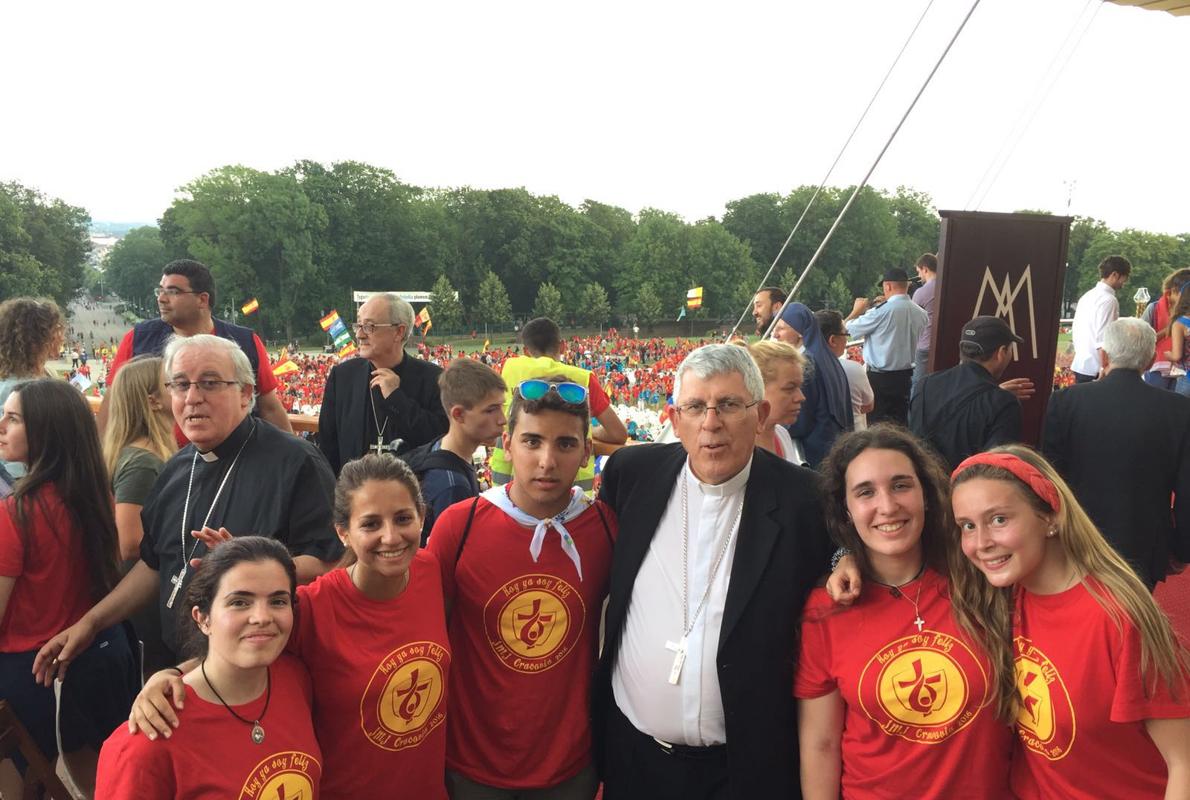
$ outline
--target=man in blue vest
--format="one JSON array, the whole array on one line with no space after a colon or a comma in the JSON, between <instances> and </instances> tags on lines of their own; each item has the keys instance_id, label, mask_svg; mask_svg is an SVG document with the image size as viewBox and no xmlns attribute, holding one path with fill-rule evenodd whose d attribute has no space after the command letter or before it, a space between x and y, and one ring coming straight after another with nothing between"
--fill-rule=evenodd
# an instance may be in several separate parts
<instances>
[{"instance_id":1,"label":"man in blue vest","mask_svg":"<svg viewBox=\"0 0 1190 800\"><path fill-rule=\"evenodd\" d=\"M161 356L168 340L173 336L191 336L197 334L212 334L235 342L248 358L256 378L256 406L259 417L288 433L294 433L286 412L276 393L278 382L272 372L269 357L259 337L250 329L213 318L211 310L215 303L215 284L209 269L202 263L189 259L178 259L164 266L159 286L154 289L161 318L140 322L123 337L107 374L108 386L112 385L120 367L133 357L144 354ZM98 421L101 431L106 425L107 399L105 395L98 414ZM175 435L180 446L187 443L175 424Z\"/></svg>"}]
</instances>

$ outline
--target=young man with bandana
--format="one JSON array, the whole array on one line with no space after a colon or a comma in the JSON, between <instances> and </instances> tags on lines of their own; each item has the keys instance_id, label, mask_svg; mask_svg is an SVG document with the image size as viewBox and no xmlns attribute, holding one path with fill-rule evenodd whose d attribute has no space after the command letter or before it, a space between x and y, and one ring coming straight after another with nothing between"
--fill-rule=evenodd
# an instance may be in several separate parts
<instances>
[{"instance_id":1,"label":"young man with bandana","mask_svg":"<svg viewBox=\"0 0 1190 800\"><path fill-rule=\"evenodd\" d=\"M514 798L529 790L539 800L591 800L598 785L592 761L589 704L592 673L597 659L600 615L608 584L616 520L604 504L590 501L575 483L580 467L590 459L588 389L561 376L523 381L516 385L503 445L514 467L515 480L449 507L438 519L428 544L442 566L454 670L448 714L447 783L452 800Z\"/></svg>"}]
</instances>

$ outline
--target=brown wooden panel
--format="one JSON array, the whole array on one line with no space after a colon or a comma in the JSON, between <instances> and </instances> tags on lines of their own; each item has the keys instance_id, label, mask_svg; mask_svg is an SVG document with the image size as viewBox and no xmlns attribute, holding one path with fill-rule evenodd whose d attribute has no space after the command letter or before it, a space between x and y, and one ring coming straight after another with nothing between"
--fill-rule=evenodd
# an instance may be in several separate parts
<instances>
[{"instance_id":1,"label":"brown wooden panel","mask_svg":"<svg viewBox=\"0 0 1190 800\"><path fill-rule=\"evenodd\" d=\"M939 253L938 288L929 371L946 369L958 363L961 326L976 315L995 315L1004 318L1025 341L1017 347L1016 358L1002 378L1031 377L1038 392L1022 404L1025 442L1036 445L1039 440L1042 421L1052 386L1069 231L1072 218L1048 215L955 211L939 211L942 220Z\"/></svg>"}]
</instances>

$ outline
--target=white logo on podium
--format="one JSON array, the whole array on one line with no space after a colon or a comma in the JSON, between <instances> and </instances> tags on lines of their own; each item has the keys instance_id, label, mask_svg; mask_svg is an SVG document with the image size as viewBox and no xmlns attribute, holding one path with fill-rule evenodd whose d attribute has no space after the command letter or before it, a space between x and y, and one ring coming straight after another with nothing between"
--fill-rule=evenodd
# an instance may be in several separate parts
<instances>
[{"instance_id":1,"label":"white logo on podium","mask_svg":"<svg viewBox=\"0 0 1190 800\"><path fill-rule=\"evenodd\" d=\"M986 292L990 289L996 304L995 310L990 314L1005 319L1012 331L1019 336L1016 323L1015 303L1023 288L1027 299L1029 331L1033 359L1038 359L1036 321L1031 273L1031 264L1026 266L1014 288L1007 272L1003 277L1002 285L998 286L990 268L986 267L972 316L981 316ZM1014 361L1020 359L1018 345L1014 343L1012 347Z\"/></svg>"}]
</instances>

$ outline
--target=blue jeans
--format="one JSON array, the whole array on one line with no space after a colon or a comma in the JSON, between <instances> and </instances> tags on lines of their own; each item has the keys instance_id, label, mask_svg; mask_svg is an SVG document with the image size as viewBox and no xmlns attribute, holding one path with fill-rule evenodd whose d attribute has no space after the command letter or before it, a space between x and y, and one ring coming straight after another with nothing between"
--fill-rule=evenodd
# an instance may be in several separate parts
<instances>
[{"instance_id":1,"label":"blue jeans","mask_svg":"<svg viewBox=\"0 0 1190 800\"><path fill-rule=\"evenodd\" d=\"M1190 376L1181 376L1176 379L1174 391L1181 395L1190 397Z\"/></svg>"},{"instance_id":2,"label":"blue jeans","mask_svg":"<svg viewBox=\"0 0 1190 800\"><path fill-rule=\"evenodd\" d=\"M1177 382L1177 379L1168 377L1156 370L1152 370L1144 373L1142 377L1147 384L1163 389L1171 391L1175 391Z\"/></svg>"}]
</instances>

